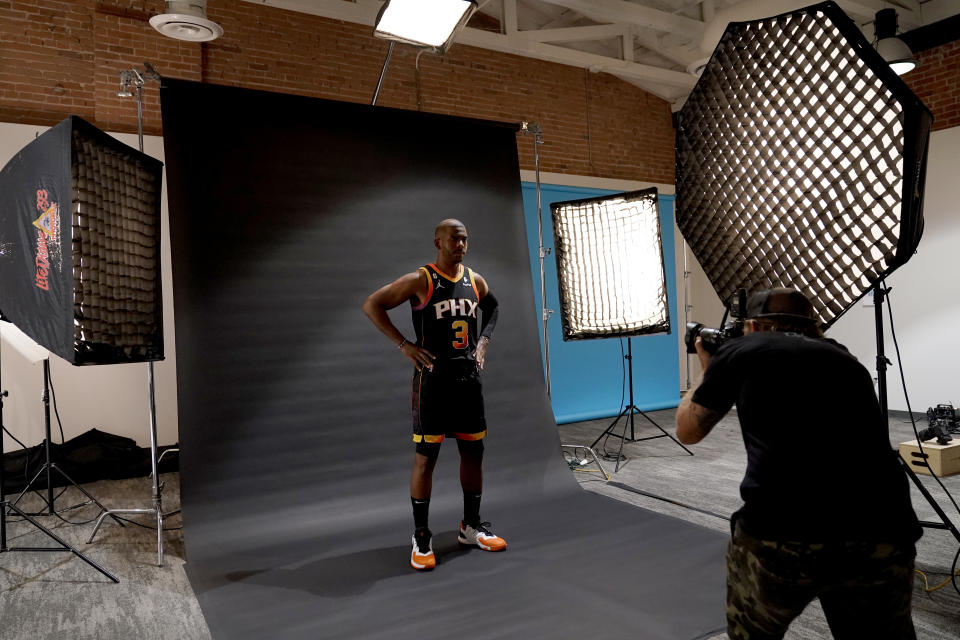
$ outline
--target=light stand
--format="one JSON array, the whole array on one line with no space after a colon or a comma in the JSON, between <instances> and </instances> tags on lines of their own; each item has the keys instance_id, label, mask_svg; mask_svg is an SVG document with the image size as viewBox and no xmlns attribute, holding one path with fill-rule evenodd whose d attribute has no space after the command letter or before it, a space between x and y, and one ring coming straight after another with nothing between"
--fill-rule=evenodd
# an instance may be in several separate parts
<instances>
[{"instance_id":1,"label":"light stand","mask_svg":"<svg viewBox=\"0 0 960 640\"><path fill-rule=\"evenodd\" d=\"M45 462L16 498L10 505L16 506L24 496L41 476L45 474L47 495L46 500L46 512L31 513L32 516L43 515L53 515L77 509L90 504L95 504L104 512L107 508L86 490L75 482L69 475L52 460L51 449L52 445L50 407L50 366L49 357L43 359L43 378L44 382L42 399L44 407L45 435ZM54 471L71 485L86 496L89 500L57 511L55 507L53 476ZM124 526L120 520L115 518L118 524ZM42 495L37 491L42 500ZM57 497L63 494L62 491Z\"/></svg>"},{"instance_id":2,"label":"light stand","mask_svg":"<svg viewBox=\"0 0 960 640\"><path fill-rule=\"evenodd\" d=\"M106 509L101 513L87 543L92 543L105 517L109 515L116 520L115 514L148 515L155 517L157 538L157 564L162 567L164 550L163 527L164 518L179 513L179 509L163 513L161 486L158 475L158 462L154 370L154 361L147 361L148 369L149 424L152 492L153 507L144 509L138 508ZM160 81L160 76L149 63L144 62L145 71L141 73L136 69L125 71L121 74L121 95L126 88L128 96L129 85L134 84L136 91L139 151L143 152L144 146L143 137L142 86L148 80Z\"/></svg>"},{"instance_id":3,"label":"light stand","mask_svg":"<svg viewBox=\"0 0 960 640\"><path fill-rule=\"evenodd\" d=\"M626 459L622 454L624 441L637 442L664 437L668 437L690 455L695 455L665 430L648 415L638 408L634 403L632 364L632 338L628 337L627 342L628 347L627 354L623 356L627 363L629 388L629 403L606 429L596 439L590 447L594 449L603 437L612 436L620 439L620 445L616 459L615 473L619 470L620 462ZM640 438L635 437L635 427L634 418L635 414L639 414L659 430L661 434ZM613 429L622 418L624 418L623 430L621 434L614 433ZM627 425L630 430L630 438L626 437Z\"/></svg>"},{"instance_id":4,"label":"light stand","mask_svg":"<svg viewBox=\"0 0 960 640\"><path fill-rule=\"evenodd\" d=\"M115 583L119 583L119 579L35 520L31 515L20 510L14 503L10 503L5 499L3 453L3 438L0 432L0 553L13 552L70 552L94 568ZM26 520L35 528L56 542L60 547L8 547L6 526L8 511ZM48 417L47 432L47 473L49 497L48 504L51 515L53 512L53 503L49 472L52 465L49 462L49 419ZM0 390L0 427L3 423L2 416L3 401L8 395L7 390ZM91 496L81 489L91 500L95 501Z\"/></svg>"},{"instance_id":5,"label":"light stand","mask_svg":"<svg viewBox=\"0 0 960 640\"><path fill-rule=\"evenodd\" d=\"M883 302L889 291L878 282L874 288L874 301L877 354L876 360L878 395L879 402L884 421L888 420L886 372L887 366L890 362L885 355L883 332L883 323L882 310ZM920 525L927 528L949 530L960 543L960 532L919 479L915 472L907 462L897 453L898 459L909 477L940 519L941 522L921 521Z\"/></svg>"}]
</instances>

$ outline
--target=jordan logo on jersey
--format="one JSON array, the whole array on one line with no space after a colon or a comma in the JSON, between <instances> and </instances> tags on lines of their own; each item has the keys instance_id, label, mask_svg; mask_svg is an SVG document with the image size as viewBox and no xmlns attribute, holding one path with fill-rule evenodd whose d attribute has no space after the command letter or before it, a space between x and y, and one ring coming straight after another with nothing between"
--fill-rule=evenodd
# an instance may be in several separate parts
<instances>
[{"instance_id":1,"label":"jordan logo on jersey","mask_svg":"<svg viewBox=\"0 0 960 640\"><path fill-rule=\"evenodd\" d=\"M433 305L437 319L442 319L446 313L451 317L460 316L464 316L476 318L477 316L476 312L478 303L468 299L457 299L443 300Z\"/></svg>"}]
</instances>

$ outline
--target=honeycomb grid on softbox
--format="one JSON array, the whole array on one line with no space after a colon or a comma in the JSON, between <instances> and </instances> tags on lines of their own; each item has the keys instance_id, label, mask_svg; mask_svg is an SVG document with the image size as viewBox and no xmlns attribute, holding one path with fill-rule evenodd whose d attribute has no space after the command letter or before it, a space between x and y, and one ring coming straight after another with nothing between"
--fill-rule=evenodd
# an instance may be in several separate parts
<instances>
[{"instance_id":1,"label":"honeycomb grid on softbox","mask_svg":"<svg viewBox=\"0 0 960 640\"><path fill-rule=\"evenodd\" d=\"M910 258L922 233L922 193L931 114L872 48L854 24L835 4L829 2L774 17L729 25L677 120L677 225L721 299L726 301L739 287L751 291L778 285L795 287L809 296L824 326L830 325L881 279Z\"/></svg>"},{"instance_id":2,"label":"honeycomb grid on softbox","mask_svg":"<svg viewBox=\"0 0 960 640\"><path fill-rule=\"evenodd\" d=\"M5 316L32 339L74 365L149 361L163 359L162 306L160 264L160 220L162 163L124 144L74 115L27 144L0 173L0 194L5 195L0 207L0 308Z\"/></svg>"},{"instance_id":3,"label":"honeycomb grid on softbox","mask_svg":"<svg viewBox=\"0 0 960 640\"><path fill-rule=\"evenodd\" d=\"M657 189L644 190L551 204L564 340L612 337L625 337L669 332L670 327L657 195Z\"/></svg>"}]
</instances>

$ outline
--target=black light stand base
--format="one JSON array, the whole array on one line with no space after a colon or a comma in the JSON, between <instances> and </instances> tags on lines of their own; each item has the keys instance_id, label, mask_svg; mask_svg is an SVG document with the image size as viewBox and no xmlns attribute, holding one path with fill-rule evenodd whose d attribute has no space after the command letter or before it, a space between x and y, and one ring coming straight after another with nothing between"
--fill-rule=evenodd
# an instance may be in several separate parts
<instances>
[{"instance_id":1,"label":"black light stand base","mask_svg":"<svg viewBox=\"0 0 960 640\"><path fill-rule=\"evenodd\" d=\"M77 509L92 504L96 504L102 512L108 509L81 486L76 483L69 475L54 463L47 461L40 469L15 499L8 504L16 509L18 504L31 488L46 504L45 511L27 513L31 516L41 516L54 515ZM52 477L54 471L69 483L65 489L72 486L87 497L87 501L57 510L55 506L55 499L64 493L62 492L55 497L52 494L53 490ZM33 485L45 472L47 476L47 490L48 494L46 498L42 495L38 489L32 489ZM118 524L125 526L122 521L117 520Z\"/></svg>"},{"instance_id":2,"label":"black light stand base","mask_svg":"<svg viewBox=\"0 0 960 640\"><path fill-rule=\"evenodd\" d=\"M877 352L876 360L877 378L877 393L881 411L885 421L889 417L886 377L886 369L890 362L885 356L882 306L885 298L890 290L883 283L878 281L874 285L874 295L875 329ZM929 504L940 518L940 522L920 521L921 527L949 530L960 543L960 532L919 479L915 472L905 460L896 452L902 466L909 477Z\"/></svg>"},{"instance_id":3,"label":"black light stand base","mask_svg":"<svg viewBox=\"0 0 960 640\"><path fill-rule=\"evenodd\" d=\"M0 432L0 553L13 552L70 552L94 568L115 583L119 583L119 579L94 562L54 533L40 524L29 514L25 513L13 504L6 500L4 489L3 440ZM17 515L60 545L59 547L7 547L7 517L8 511ZM5 390L0 390L0 428L3 424L2 413L4 399L9 393ZM52 508L52 499L49 504Z\"/></svg>"},{"instance_id":4,"label":"black light stand base","mask_svg":"<svg viewBox=\"0 0 960 640\"><path fill-rule=\"evenodd\" d=\"M624 357L627 362L629 387L629 403L614 420L595 440L591 445L591 449L595 449L597 445L604 437L612 437L619 438L621 442L616 458L615 472L619 471L620 463L626 459L622 453L624 441L636 442L666 437L670 438L687 453L693 457L694 454L665 430L648 415L638 408L634 403L632 369L632 345L631 338L627 339L628 350ZM661 434L639 438L635 438L635 428L634 417L637 413L643 417L661 432ZM625 418L622 434L617 434L612 431L621 418ZM627 425L630 429L630 438L626 437Z\"/></svg>"},{"instance_id":5,"label":"black light stand base","mask_svg":"<svg viewBox=\"0 0 960 640\"><path fill-rule=\"evenodd\" d=\"M35 520L31 515L24 512L9 502L5 501L0 504L0 538L2 538L0 546L0 553L13 552L69 552L85 562L115 583L119 583L119 579L58 536ZM6 543L6 519L8 510L28 522L34 527L58 543L60 547L8 547Z\"/></svg>"},{"instance_id":6,"label":"black light stand base","mask_svg":"<svg viewBox=\"0 0 960 640\"><path fill-rule=\"evenodd\" d=\"M913 482L917 488L934 510L940 519L940 521L920 521L919 524L925 528L948 530L960 543L960 532L919 479L916 473L906 461L896 452L897 455L908 476Z\"/></svg>"},{"instance_id":7,"label":"black light stand base","mask_svg":"<svg viewBox=\"0 0 960 640\"><path fill-rule=\"evenodd\" d=\"M44 405L45 429L45 462L16 498L9 505L14 508L42 475L46 475L46 511L28 514L34 516L55 515L82 507L91 504L96 504L102 512L107 511L106 507L79 485L64 471L52 461L51 447L52 443L50 411L50 368L49 358L43 359L43 375L44 383L42 400ZM57 473L71 485L87 497L87 501L64 508L58 511L55 507L55 502L53 480L53 472ZM124 523L115 517L117 523L124 527ZM44 499L38 490L34 490L40 498ZM57 497L63 494L62 491Z\"/></svg>"}]
</instances>

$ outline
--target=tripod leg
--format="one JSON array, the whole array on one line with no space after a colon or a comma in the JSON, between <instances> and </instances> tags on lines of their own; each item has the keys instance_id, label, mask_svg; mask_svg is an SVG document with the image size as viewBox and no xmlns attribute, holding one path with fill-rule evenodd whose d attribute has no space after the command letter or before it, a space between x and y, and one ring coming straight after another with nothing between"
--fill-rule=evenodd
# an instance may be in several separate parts
<instances>
[{"instance_id":1,"label":"tripod leg","mask_svg":"<svg viewBox=\"0 0 960 640\"><path fill-rule=\"evenodd\" d=\"M919 479L916 473L911 467L898 453L897 455L910 478L927 501L934 509L942 523L920 522L922 526L930 528L937 528L949 530L960 543L960 532L952 522L933 497Z\"/></svg>"},{"instance_id":2,"label":"tripod leg","mask_svg":"<svg viewBox=\"0 0 960 640\"><path fill-rule=\"evenodd\" d=\"M623 410L614 420L595 440L590 446L590 448L595 448L600 441L608 434L613 435L612 431L618 421L626 415L629 409L629 407Z\"/></svg>"},{"instance_id":3,"label":"tripod leg","mask_svg":"<svg viewBox=\"0 0 960 640\"><path fill-rule=\"evenodd\" d=\"M24 496L28 492L32 490L31 488L36 481L47 469L48 465L44 464L31 480L26 485L22 491L18 495L16 499L8 503L11 507L15 507ZM38 493L41 499L43 499L43 495Z\"/></svg>"},{"instance_id":4,"label":"tripod leg","mask_svg":"<svg viewBox=\"0 0 960 640\"><path fill-rule=\"evenodd\" d=\"M50 530L46 528L39 523L32 517L15 506L9 503L3 503L4 512L9 509L27 521L40 531L61 545L62 549L50 549L54 551L69 551L88 564L115 583L119 583L119 579L110 573L105 569L73 547ZM11 548L4 551L34 551L39 549Z\"/></svg>"},{"instance_id":5,"label":"tripod leg","mask_svg":"<svg viewBox=\"0 0 960 640\"><path fill-rule=\"evenodd\" d=\"M634 433L634 412L635 408L631 405L628 409L627 418L624 423L624 428L623 433L621 436L621 440L616 462L615 467L615 473L619 471L620 464L623 459L622 452L625 439L628 422L629 424L632 437Z\"/></svg>"},{"instance_id":6,"label":"tripod leg","mask_svg":"<svg viewBox=\"0 0 960 640\"><path fill-rule=\"evenodd\" d=\"M661 431L663 435L668 437L690 455L693 456L693 452L681 443L672 435L664 429L648 415L642 411L635 408L636 412L643 416L648 421Z\"/></svg>"},{"instance_id":7,"label":"tripod leg","mask_svg":"<svg viewBox=\"0 0 960 640\"><path fill-rule=\"evenodd\" d=\"M91 502L97 505L101 510L101 512L108 512L107 508L81 486L76 483L67 473L58 467L54 462L50 464L51 469L55 470L75 488L85 495L89 500ZM121 526L125 526L125 524L114 516L114 520Z\"/></svg>"}]
</instances>

